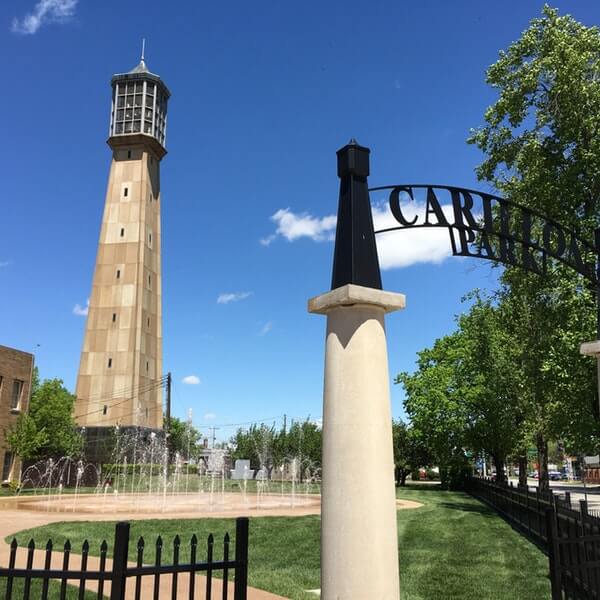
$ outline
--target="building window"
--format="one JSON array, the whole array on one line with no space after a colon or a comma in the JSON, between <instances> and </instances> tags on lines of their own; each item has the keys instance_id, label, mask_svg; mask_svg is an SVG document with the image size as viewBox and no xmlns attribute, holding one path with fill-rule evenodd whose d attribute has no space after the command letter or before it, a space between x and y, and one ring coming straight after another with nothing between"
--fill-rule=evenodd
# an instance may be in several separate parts
<instances>
[{"instance_id":1,"label":"building window","mask_svg":"<svg viewBox=\"0 0 600 600\"><path fill-rule=\"evenodd\" d=\"M14 379L13 384L11 403L11 409L14 410L18 409L20 405L22 393L24 385L23 381Z\"/></svg>"},{"instance_id":2,"label":"building window","mask_svg":"<svg viewBox=\"0 0 600 600\"><path fill-rule=\"evenodd\" d=\"M112 366L112 358L109 358L108 361L108 368L111 368Z\"/></svg>"},{"instance_id":3,"label":"building window","mask_svg":"<svg viewBox=\"0 0 600 600\"><path fill-rule=\"evenodd\" d=\"M103 415L106 415L107 413L107 409L108 409L107 405L104 405L103 408Z\"/></svg>"},{"instance_id":4,"label":"building window","mask_svg":"<svg viewBox=\"0 0 600 600\"><path fill-rule=\"evenodd\" d=\"M147 320L147 327L150 328L150 317L148 317Z\"/></svg>"},{"instance_id":5,"label":"building window","mask_svg":"<svg viewBox=\"0 0 600 600\"><path fill-rule=\"evenodd\" d=\"M149 246L152 246L152 233L149 233Z\"/></svg>"},{"instance_id":6,"label":"building window","mask_svg":"<svg viewBox=\"0 0 600 600\"><path fill-rule=\"evenodd\" d=\"M149 363L150 362L146 361L146 370L148 373L149 369Z\"/></svg>"},{"instance_id":7,"label":"building window","mask_svg":"<svg viewBox=\"0 0 600 600\"><path fill-rule=\"evenodd\" d=\"M131 150L128 150L127 154L127 158L130 159L131 159L132 155L132 154Z\"/></svg>"},{"instance_id":8,"label":"building window","mask_svg":"<svg viewBox=\"0 0 600 600\"><path fill-rule=\"evenodd\" d=\"M124 237L125 231L125 229L123 228L121 228L120 233L120 237Z\"/></svg>"},{"instance_id":9,"label":"building window","mask_svg":"<svg viewBox=\"0 0 600 600\"><path fill-rule=\"evenodd\" d=\"M148 278L148 286L151 290L152 284L151 279L151 275L149 273Z\"/></svg>"},{"instance_id":10,"label":"building window","mask_svg":"<svg viewBox=\"0 0 600 600\"><path fill-rule=\"evenodd\" d=\"M7 481L10 475L13 460L13 456L11 452L5 452L2 473L2 481Z\"/></svg>"},{"instance_id":11,"label":"building window","mask_svg":"<svg viewBox=\"0 0 600 600\"><path fill-rule=\"evenodd\" d=\"M128 189L126 186L124 189L124 197L127 197L128 195Z\"/></svg>"},{"instance_id":12,"label":"building window","mask_svg":"<svg viewBox=\"0 0 600 600\"><path fill-rule=\"evenodd\" d=\"M116 313L113 313L112 316L112 322L115 323L116 321L116 315L117 317Z\"/></svg>"},{"instance_id":13,"label":"building window","mask_svg":"<svg viewBox=\"0 0 600 600\"><path fill-rule=\"evenodd\" d=\"M119 279L120 279L121 271L118 269L116 272L116 278Z\"/></svg>"}]
</instances>

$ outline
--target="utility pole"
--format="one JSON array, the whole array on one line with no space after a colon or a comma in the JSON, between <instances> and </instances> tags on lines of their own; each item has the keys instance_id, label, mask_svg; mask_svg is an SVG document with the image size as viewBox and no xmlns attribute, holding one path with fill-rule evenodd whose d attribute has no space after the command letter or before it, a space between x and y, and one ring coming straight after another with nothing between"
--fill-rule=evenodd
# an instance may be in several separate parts
<instances>
[{"instance_id":1,"label":"utility pole","mask_svg":"<svg viewBox=\"0 0 600 600\"><path fill-rule=\"evenodd\" d=\"M166 382L167 386L166 391L167 389L166 408L166 417L167 427L165 428L168 432L170 430L171 420L171 389L172 379L171 374L169 371L167 374L167 378Z\"/></svg>"},{"instance_id":2,"label":"utility pole","mask_svg":"<svg viewBox=\"0 0 600 600\"><path fill-rule=\"evenodd\" d=\"M285 413L283 416L283 432L285 436L286 432L287 416Z\"/></svg>"},{"instance_id":3,"label":"utility pole","mask_svg":"<svg viewBox=\"0 0 600 600\"><path fill-rule=\"evenodd\" d=\"M217 427L211 427L209 428L212 432L212 443L211 447L214 451L215 445L215 437L216 439L215 431L221 428Z\"/></svg>"},{"instance_id":4,"label":"utility pole","mask_svg":"<svg viewBox=\"0 0 600 600\"><path fill-rule=\"evenodd\" d=\"M166 450L168 454L168 462L170 462L171 454L171 443L170 439L171 421L171 385L172 383L171 372L168 372L166 382L167 386L166 389L167 393L166 402L166 419L165 417L166 425L164 428L165 434Z\"/></svg>"}]
</instances>

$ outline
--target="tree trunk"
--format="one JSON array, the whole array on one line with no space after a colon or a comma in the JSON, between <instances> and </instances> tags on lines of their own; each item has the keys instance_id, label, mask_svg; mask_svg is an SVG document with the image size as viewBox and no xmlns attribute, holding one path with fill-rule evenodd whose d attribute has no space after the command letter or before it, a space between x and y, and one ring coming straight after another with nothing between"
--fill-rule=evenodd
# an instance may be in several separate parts
<instances>
[{"instance_id":1,"label":"tree trunk","mask_svg":"<svg viewBox=\"0 0 600 600\"><path fill-rule=\"evenodd\" d=\"M503 456L496 454L492 454L492 456L496 470L496 481L499 483L506 483L506 476L504 470L505 464L505 460Z\"/></svg>"},{"instance_id":2,"label":"tree trunk","mask_svg":"<svg viewBox=\"0 0 600 600\"><path fill-rule=\"evenodd\" d=\"M538 488L541 493L548 493L550 489L548 469L548 444L544 435L540 433L536 437L536 442L538 454Z\"/></svg>"},{"instance_id":3,"label":"tree trunk","mask_svg":"<svg viewBox=\"0 0 600 600\"><path fill-rule=\"evenodd\" d=\"M518 487L525 489L527 488L527 471L528 463L526 454L522 454L518 456L519 472L519 478Z\"/></svg>"},{"instance_id":4,"label":"tree trunk","mask_svg":"<svg viewBox=\"0 0 600 600\"><path fill-rule=\"evenodd\" d=\"M406 480L409 473L409 470L407 469L402 469L401 474L401 478L400 485L401 487L405 487L406 485Z\"/></svg>"}]
</instances>

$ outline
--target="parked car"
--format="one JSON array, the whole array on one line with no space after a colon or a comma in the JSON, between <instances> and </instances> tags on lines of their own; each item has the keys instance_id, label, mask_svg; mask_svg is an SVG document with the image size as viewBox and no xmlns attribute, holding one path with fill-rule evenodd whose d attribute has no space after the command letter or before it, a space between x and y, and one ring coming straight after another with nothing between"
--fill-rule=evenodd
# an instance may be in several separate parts
<instances>
[{"instance_id":1,"label":"parked car","mask_svg":"<svg viewBox=\"0 0 600 600\"><path fill-rule=\"evenodd\" d=\"M549 479L553 481L558 481L560 480L562 475L560 471L548 471Z\"/></svg>"}]
</instances>

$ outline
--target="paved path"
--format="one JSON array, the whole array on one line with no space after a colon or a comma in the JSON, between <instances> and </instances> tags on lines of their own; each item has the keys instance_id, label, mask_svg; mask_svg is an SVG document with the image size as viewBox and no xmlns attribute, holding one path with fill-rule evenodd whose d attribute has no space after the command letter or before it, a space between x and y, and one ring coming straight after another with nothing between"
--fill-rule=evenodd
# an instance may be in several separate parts
<instances>
[{"instance_id":1,"label":"paved path","mask_svg":"<svg viewBox=\"0 0 600 600\"><path fill-rule=\"evenodd\" d=\"M208 514L195 512L169 513L162 512L141 514L124 512L118 514L60 513L35 510L27 507L27 502L13 498L1 498L0 503L0 565L8 566L10 547L4 540L20 531L52 523L78 521L97 521L165 519L229 518L239 516L240 510L213 511ZM300 516L320 513L320 502L312 505L292 508L284 507L266 509L244 508L244 516L252 517L265 516ZM248 588L248 600L282 600L283 597L256 588ZM186 600L189 596L189 575L181 575L178 579L178 599ZM160 598L171 598L172 575L160 577ZM153 577L143 577L141 599L153 598ZM197 600L205 599L205 577L197 574L195 582ZM51 568L62 568L63 552L53 552ZM397 500L398 509L418 508L422 504L406 500ZM18 548L16 567L25 567L26 548ZM36 551L33 568L44 568L44 551ZM221 598L222 588L222 580L213 579L213 598ZM71 554L70 567L77 569L81 564L81 555ZM88 570L98 570L99 558L90 556L88 560ZM126 600L134 600L134 586L131 579L126 591ZM97 582L86 582L86 589L97 592ZM104 594L108 595L110 591L110 582L105 582ZM229 582L229 598L233 598L233 583ZM107 560L107 570L111 569L111 561ZM4 587L0 585L0 594Z\"/></svg>"}]
</instances>

